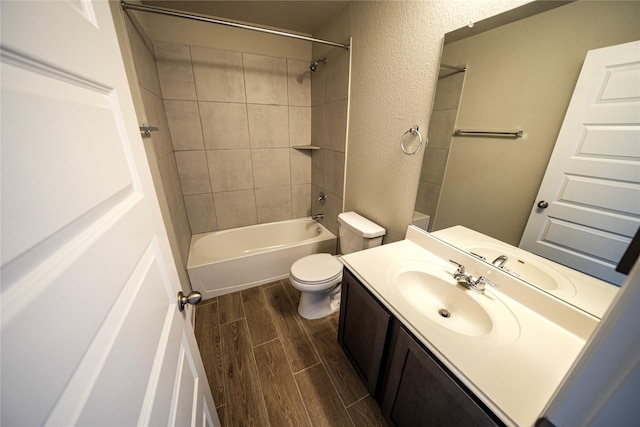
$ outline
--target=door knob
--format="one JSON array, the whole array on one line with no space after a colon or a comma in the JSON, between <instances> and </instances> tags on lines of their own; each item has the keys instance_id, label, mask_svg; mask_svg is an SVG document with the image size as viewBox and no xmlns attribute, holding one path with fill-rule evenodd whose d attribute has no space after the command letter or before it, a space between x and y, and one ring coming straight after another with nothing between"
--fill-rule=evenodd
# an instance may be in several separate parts
<instances>
[{"instance_id":1,"label":"door knob","mask_svg":"<svg viewBox=\"0 0 640 427\"><path fill-rule=\"evenodd\" d=\"M182 291L178 291L177 300L179 311L183 311L186 304L196 305L201 301L202 297L201 293L194 291L185 296Z\"/></svg>"},{"instance_id":2,"label":"door knob","mask_svg":"<svg viewBox=\"0 0 640 427\"><path fill-rule=\"evenodd\" d=\"M544 209L548 207L549 205L549 203L545 201L540 201L537 205L539 208Z\"/></svg>"}]
</instances>

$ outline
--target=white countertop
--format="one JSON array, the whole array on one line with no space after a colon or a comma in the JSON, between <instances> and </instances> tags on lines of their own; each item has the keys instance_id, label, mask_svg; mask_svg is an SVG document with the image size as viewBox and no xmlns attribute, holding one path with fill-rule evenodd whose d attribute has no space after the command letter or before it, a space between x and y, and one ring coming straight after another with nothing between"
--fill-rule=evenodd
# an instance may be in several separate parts
<instances>
[{"instance_id":1,"label":"white countertop","mask_svg":"<svg viewBox=\"0 0 640 427\"><path fill-rule=\"evenodd\" d=\"M417 229L410 227L405 240L343 256L342 261L383 304L474 393L501 419L508 425L529 426L533 425L583 347L586 340L597 324L597 319L503 273ZM389 267L399 262L410 260L435 263L453 273L457 268L448 259L462 263L474 277L484 275L500 286L486 290L488 296L501 300L516 318L520 333L506 340L496 340L492 334L479 337L468 336L453 332L421 314L394 290L388 276Z\"/></svg>"}]
</instances>

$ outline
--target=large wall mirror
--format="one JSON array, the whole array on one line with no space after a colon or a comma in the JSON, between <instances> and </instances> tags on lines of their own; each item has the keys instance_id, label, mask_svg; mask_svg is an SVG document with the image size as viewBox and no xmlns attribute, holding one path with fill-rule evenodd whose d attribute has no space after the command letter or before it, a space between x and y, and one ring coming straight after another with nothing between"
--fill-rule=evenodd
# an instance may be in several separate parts
<instances>
[{"instance_id":1,"label":"large wall mirror","mask_svg":"<svg viewBox=\"0 0 640 427\"><path fill-rule=\"evenodd\" d=\"M425 154L415 210L431 216L429 231L437 231L457 225L461 225L514 246L519 245L559 132L587 51L640 39L640 6L637 2L617 1L591 1L559 2L533 2L507 13L446 35L435 101L429 128L429 144ZM523 129L521 138L478 137L455 137L452 132L457 128L465 128L500 131Z\"/></svg>"}]
</instances>

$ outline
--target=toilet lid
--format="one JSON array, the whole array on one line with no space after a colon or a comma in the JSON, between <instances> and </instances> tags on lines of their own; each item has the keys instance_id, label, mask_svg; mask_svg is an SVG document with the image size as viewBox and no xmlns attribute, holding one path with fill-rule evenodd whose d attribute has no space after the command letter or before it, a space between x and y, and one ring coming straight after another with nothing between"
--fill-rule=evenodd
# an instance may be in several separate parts
<instances>
[{"instance_id":1,"label":"toilet lid","mask_svg":"<svg viewBox=\"0 0 640 427\"><path fill-rule=\"evenodd\" d=\"M343 265L335 257L330 254L324 253L319 254L315 254L304 257L294 262L291 268L291 274L298 280L302 282L321 282L330 280L341 274Z\"/></svg>"}]
</instances>

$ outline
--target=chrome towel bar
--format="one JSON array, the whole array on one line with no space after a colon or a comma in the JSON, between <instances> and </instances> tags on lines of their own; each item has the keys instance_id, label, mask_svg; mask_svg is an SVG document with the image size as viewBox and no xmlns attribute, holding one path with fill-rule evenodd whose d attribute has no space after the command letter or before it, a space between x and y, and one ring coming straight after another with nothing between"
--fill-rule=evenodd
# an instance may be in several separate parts
<instances>
[{"instance_id":1,"label":"chrome towel bar","mask_svg":"<svg viewBox=\"0 0 640 427\"><path fill-rule=\"evenodd\" d=\"M455 136L476 136L497 137L518 138L523 136L523 130L507 131L484 131L466 130L456 129L453 134Z\"/></svg>"}]
</instances>

